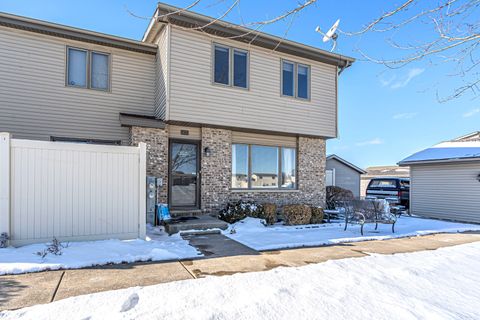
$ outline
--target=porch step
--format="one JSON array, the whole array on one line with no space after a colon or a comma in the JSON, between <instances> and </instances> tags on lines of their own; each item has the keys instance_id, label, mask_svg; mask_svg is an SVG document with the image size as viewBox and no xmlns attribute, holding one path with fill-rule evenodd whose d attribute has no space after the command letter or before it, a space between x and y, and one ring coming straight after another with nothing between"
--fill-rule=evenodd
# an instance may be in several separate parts
<instances>
[{"instance_id":1,"label":"porch step","mask_svg":"<svg viewBox=\"0 0 480 320\"><path fill-rule=\"evenodd\" d=\"M208 214L204 211L199 209L191 210L176 210L174 209L170 211L170 215L175 218L186 217L197 217L205 215L207 215Z\"/></svg>"},{"instance_id":2,"label":"porch step","mask_svg":"<svg viewBox=\"0 0 480 320\"><path fill-rule=\"evenodd\" d=\"M224 230L228 228L228 224L227 223L216 218L210 216L204 215L205 216L191 217L185 217L173 218L169 221L165 223L165 229L169 234L173 234L181 231L190 230L200 231L204 230L213 229L220 229Z\"/></svg>"}]
</instances>

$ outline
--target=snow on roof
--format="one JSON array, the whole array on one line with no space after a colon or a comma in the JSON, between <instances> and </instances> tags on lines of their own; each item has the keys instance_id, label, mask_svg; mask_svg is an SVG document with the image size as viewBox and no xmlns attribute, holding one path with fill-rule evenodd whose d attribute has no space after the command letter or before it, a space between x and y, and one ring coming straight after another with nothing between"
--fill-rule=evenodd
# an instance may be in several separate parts
<instances>
[{"instance_id":1,"label":"snow on roof","mask_svg":"<svg viewBox=\"0 0 480 320\"><path fill-rule=\"evenodd\" d=\"M480 159L480 141L470 141L466 142L454 141L449 142L444 142L416 153L406 158L399 162L400 165L407 165L413 163L446 161L450 161L472 159Z\"/></svg>"}]
</instances>

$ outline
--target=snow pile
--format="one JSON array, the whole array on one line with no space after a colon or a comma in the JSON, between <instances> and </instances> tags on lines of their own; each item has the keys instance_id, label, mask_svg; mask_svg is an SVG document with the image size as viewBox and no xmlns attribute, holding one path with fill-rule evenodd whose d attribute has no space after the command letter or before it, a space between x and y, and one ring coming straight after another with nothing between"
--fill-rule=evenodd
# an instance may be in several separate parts
<instances>
[{"instance_id":1,"label":"snow pile","mask_svg":"<svg viewBox=\"0 0 480 320\"><path fill-rule=\"evenodd\" d=\"M423 150L412 155L402 160L399 164L405 164L411 162L424 161L457 159L480 158L480 142L475 141L471 141L465 142L444 142L436 145L430 148Z\"/></svg>"},{"instance_id":2,"label":"snow pile","mask_svg":"<svg viewBox=\"0 0 480 320\"><path fill-rule=\"evenodd\" d=\"M349 225L346 231L344 231L344 223L340 222L328 224L311 225L301 226L286 226L279 224L271 226L265 227L260 219L247 218L231 226L229 230L223 231L226 236L256 250L269 250L285 248L291 248L307 246L313 246L370 240L381 240L411 236L424 235L438 233L452 233L470 231L480 231L480 225L457 223L412 217L402 216L398 220L395 226L395 234L391 230L391 225L385 225L379 224L378 229L374 230L375 224L366 224L364 228L364 236L360 236L360 225ZM231 233L232 228L235 232Z\"/></svg>"},{"instance_id":3,"label":"snow pile","mask_svg":"<svg viewBox=\"0 0 480 320\"><path fill-rule=\"evenodd\" d=\"M47 244L36 244L15 248L11 247L0 249L0 274L15 274L48 270L81 268L91 266L108 264L129 263L139 261L155 261L181 259L201 256L202 254L184 240L177 234L170 236L160 227L154 228L148 227L148 240L119 240L115 239L109 240L81 242L70 242L67 248L63 248L61 255L48 254L43 259L35 253L45 250Z\"/></svg>"},{"instance_id":4,"label":"snow pile","mask_svg":"<svg viewBox=\"0 0 480 320\"><path fill-rule=\"evenodd\" d=\"M49 319L53 317L59 319L276 319L480 319L480 283L480 242L435 250L404 254L380 255L331 261L297 268L279 268L266 272L250 273L175 282L146 287L138 287L75 297L44 305L40 305L10 312L0 313L1 319Z\"/></svg>"}]
</instances>

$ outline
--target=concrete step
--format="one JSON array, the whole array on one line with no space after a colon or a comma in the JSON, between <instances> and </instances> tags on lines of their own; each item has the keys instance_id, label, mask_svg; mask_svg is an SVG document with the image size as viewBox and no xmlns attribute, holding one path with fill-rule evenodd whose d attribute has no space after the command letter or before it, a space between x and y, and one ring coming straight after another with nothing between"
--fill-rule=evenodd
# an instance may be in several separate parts
<instances>
[{"instance_id":1,"label":"concrete step","mask_svg":"<svg viewBox=\"0 0 480 320\"><path fill-rule=\"evenodd\" d=\"M202 216L207 214L206 212L200 209L190 210L179 210L173 209L169 212L171 216L176 218L185 217L195 217Z\"/></svg>"},{"instance_id":2,"label":"concrete step","mask_svg":"<svg viewBox=\"0 0 480 320\"><path fill-rule=\"evenodd\" d=\"M216 229L220 229L224 230L228 228L228 224L225 222L213 217L206 215L202 216L194 217L185 217L173 218L169 221L165 223L165 230L170 234L176 233L182 231L189 230L194 230L196 231L201 230Z\"/></svg>"}]
</instances>

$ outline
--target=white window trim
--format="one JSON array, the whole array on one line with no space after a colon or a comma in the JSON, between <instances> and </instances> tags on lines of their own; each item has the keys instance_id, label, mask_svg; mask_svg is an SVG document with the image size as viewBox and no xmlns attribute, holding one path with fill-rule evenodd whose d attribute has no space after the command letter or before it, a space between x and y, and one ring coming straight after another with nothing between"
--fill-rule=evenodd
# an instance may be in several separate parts
<instances>
[{"instance_id":1,"label":"white window trim","mask_svg":"<svg viewBox=\"0 0 480 320\"><path fill-rule=\"evenodd\" d=\"M250 88L250 52L244 49L233 47L213 42L212 45L212 55L211 84L225 87L229 87L248 91ZM215 48L218 47L230 50L229 51L229 57L228 78L228 84L220 83L215 81ZM246 73L247 71L246 87L236 86L234 84L234 55L235 51L242 52L247 54L247 59L246 63L247 67Z\"/></svg>"},{"instance_id":2,"label":"white window trim","mask_svg":"<svg viewBox=\"0 0 480 320\"><path fill-rule=\"evenodd\" d=\"M87 49L70 46L66 46L66 53L65 80L65 84L67 87L85 89L93 90L103 92L111 92L112 65L111 57L110 53ZM73 85L69 84L69 49L75 50L82 51L86 52L86 85L84 86ZM98 53L96 54L106 55L108 59L108 78L107 82L108 86L107 89L97 88L93 88L91 85L91 69L92 53Z\"/></svg>"}]
</instances>

